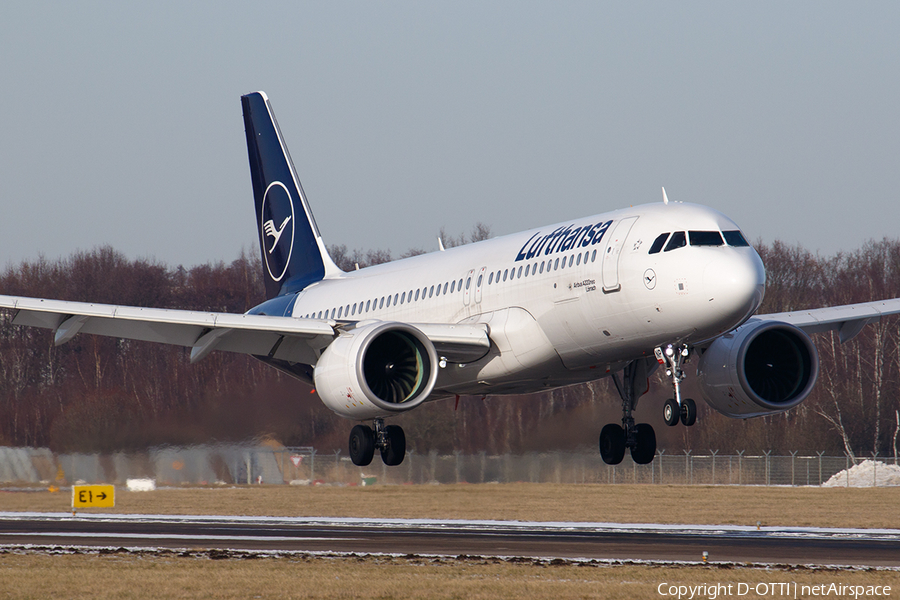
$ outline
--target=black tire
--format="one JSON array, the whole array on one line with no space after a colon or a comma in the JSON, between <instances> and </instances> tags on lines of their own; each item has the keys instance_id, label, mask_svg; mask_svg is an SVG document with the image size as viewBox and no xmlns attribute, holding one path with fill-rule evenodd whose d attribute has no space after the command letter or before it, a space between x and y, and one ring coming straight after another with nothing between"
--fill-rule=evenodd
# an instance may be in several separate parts
<instances>
[{"instance_id":1,"label":"black tire","mask_svg":"<svg viewBox=\"0 0 900 600\"><path fill-rule=\"evenodd\" d=\"M624 457L625 449L625 433L623 428L616 424L607 424L601 431L599 439L599 450L604 463L611 465L615 465L621 463Z\"/></svg>"},{"instance_id":2,"label":"black tire","mask_svg":"<svg viewBox=\"0 0 900 600\"><path fill-rule=\"evenodd\" d=\"M361 466L366 466L371 463L374 455L375 445L374 432L370 427L363 425L357 425L352 428L349 439L349 454L354 465Z\"/></svg>"},{"instance_id":3,"label":"black tire","mask_svg":"<svg viewBox=\"0 0 900 600\"><path fill-rule=\"evenodd\" d=\"M655 432L652 426L646 423L636 424L636 446L631 449L631 456L633 461L638 464L647 464L651 463L655 456L656 450L656 439Z\"/></svg>"},{"instance_id":4,"label":"black tire","mask_svg":"<svg viewBox=\"0 0 900 600\"><path fill-rule=\"evenodd\" d=\"M684 426L691 426L696 422L697 414L697 409L694 400L690 399L686 399L682 401L680 420Z\"/></svg>"},{"instance_id":5,"label":"black tire","mask_svg":"<svg viewBox=\"0 0 900 600\"><path fill-rule=\"evenodd\" d=\"M664 421L667 426L674 426L679 423L681 412L681 408L675 399L671 398L664 403L663 413Z\"/></svg>"},{"instance_id":6,"label":"black tire","mask_svg":"<svg viewBox=\"0 0 900 600\"><path fill-rule=\"evenodd\" d=\"M390 425L384 429L385 437L388 443L388 447L381 450L381 456L385 465L390 466L396 466L401 464L405 456L406 444L404 431L400 426Z\"/></svg>"}]
</instances>

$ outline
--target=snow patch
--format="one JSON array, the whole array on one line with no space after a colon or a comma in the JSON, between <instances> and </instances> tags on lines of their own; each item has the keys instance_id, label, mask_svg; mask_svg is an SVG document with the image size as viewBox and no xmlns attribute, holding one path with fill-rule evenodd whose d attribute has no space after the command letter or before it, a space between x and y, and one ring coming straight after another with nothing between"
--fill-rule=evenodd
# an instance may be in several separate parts
<instances>
[{"instance_id":1,"label":"snow patch","mask_svg":"<svg viewBox=\"0 0 900 600\"><path fill-rule=\"evenodd\" d=\"M154 479L146 478L130 478L126 480L126 486L128 490L133 492L144 491L154 491L156 488L156 482Z\"/></svg>"},{"instance_id":2,"label":"snow patch","mask_svg":"<svg viewBox=\"0 0 900 600\"><path fill-rule=\"evenodd\" d=\"M871 460L866 460L848 469L838 472L827 481L822 484L823 487L871 487L900 486L900 466Z\"/></svg>"}]
</instances>

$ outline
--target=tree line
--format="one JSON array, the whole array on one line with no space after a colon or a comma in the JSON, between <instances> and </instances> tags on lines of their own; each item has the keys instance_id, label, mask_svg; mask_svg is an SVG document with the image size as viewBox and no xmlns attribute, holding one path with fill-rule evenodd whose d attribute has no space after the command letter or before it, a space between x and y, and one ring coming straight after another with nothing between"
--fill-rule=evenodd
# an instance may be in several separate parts
<instances>
[{"instance_id":1,"label":"tree line","mask_svg":"<svg viewBox=\"0 0 900 600\"><path fill-rule=\"evenodd\" d=\"M47 446L56 451L106 452L136 450L164 444L181 445L270 437L286 445L312 445L323 451L343 449L351 423L325 409L311 388L246 356L216 351L194 366L189 363L189 349L80 334L62 346L53 346L53 332L11 325L12 312L0 310L0 445ZM818 385L808 401L786 413L748 420L727 419L700 402L697 426L666 428L661 417L661 399L671 395L671 386L660 371L653 377L650 393L639 401L635 416L655 426L659 447L670 453L693 450L851 453L856 456L894 455L900 418L900 319L892 316L867 326L854 340L841 344L836 333L813 336L821 359ZM243 251L235 260L186 268L144 259L131 260L108 246L54 260L42 258L7 266L0 277L0 294L140 306L241 313L265 299L259 258ZM601 426L621 419L620 402L611 381L606 379L526 396L471 397L429 403L396 419L406 430L410 449L494 453L595 448ZM767 293L760 312L779 312L900 297L900 240L870 241L857 250L824 256L785 243L755 244L767 268ZM346 271L392 260L389 250L349 250L343 245L328 248L338 266ZM469 235L440 236L447 247L489 238L491 228L479 223ZM700 400L695 376L688 377L686 393ZM423 253L412 248L400 257Z\"/></svg>"}]
</instances>

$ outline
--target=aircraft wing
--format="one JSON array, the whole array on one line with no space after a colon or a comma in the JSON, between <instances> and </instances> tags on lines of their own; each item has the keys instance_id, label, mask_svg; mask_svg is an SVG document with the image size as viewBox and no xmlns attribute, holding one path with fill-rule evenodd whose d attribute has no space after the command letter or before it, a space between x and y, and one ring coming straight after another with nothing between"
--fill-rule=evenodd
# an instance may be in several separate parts
<instances>
[{"instance_id":1,"label":"aircraft wing","mask_svg":"<svg viewBox=\"0 0 900 600\"><path fill-rule=\"evenodd\" d=\"M856 304L771 314L755 315L753 319L778 321L791 324L810 334L819 333L827 331L838 331L841 343L852 340L867 324L879 321L882 316L900 314L900 298Z\"/></svg>"},{"instance_id":2,"label":"aircraft wing","mask_svg":"<svg viewBox=\"0 0 900 600\"><path fill-rule=\"evenodd\" d=\"M273 358L290 362L314 365L321 353L345 326L330 320L148 308L5 296L0 295L0 308L14 309L13 324L37 327L54 330L56 346L72 339L77 333L84 333L192 347L191 362L199 361L214 350L229 351ZM432 340L439 354L446 355L452 360L483 356L490 347L487 328L483 325L413 324Z\"/></svg>"}]
</instances>

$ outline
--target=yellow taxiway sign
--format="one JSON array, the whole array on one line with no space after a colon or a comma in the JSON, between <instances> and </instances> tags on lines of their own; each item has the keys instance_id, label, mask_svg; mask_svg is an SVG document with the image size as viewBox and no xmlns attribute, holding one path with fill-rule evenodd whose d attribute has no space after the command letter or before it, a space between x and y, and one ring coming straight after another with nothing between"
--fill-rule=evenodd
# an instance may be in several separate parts
<instances>
[{"instance_id":1,"label":"yellow taxiway sign","mask_svg":"<svg viewBox=\"0 0 900 600\"><path fill-rule=\"evenodd\" d=\"M73 491L73 497L72 504L73 508L102 507L114 507L115 494L113 485L74 485L72 489Z\"/></svg>"}]
</instances>

